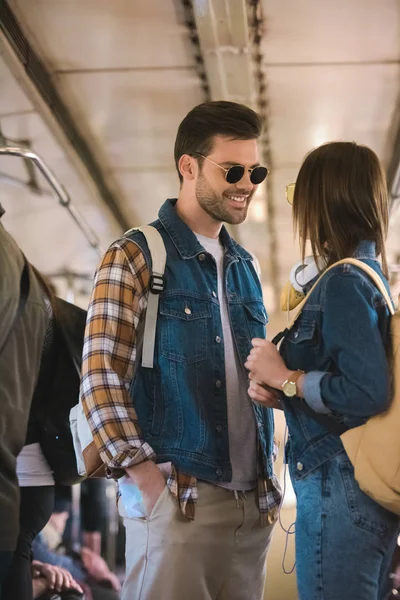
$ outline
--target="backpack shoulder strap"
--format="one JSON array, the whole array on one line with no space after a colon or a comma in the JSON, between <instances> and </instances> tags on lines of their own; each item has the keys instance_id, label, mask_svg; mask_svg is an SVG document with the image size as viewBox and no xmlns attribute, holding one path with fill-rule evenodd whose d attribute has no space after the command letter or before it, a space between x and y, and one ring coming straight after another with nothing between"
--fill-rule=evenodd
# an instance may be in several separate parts
<instances>
[{"instance_id":1,"label":"backpack shoulder strap","mask_svg":"<svg viewBox=\"0 0 400 600\"><path fill-rule=\"evenodd\" d=\"M367 274L374 283L377 288L382 295L385 301L392 316L395 312L393 303L381 277L379 275L374 269L365 263L357 259L352 258L344 260L347 263L352 264L356 266L362 270Z\"/></svg>"},{"instance_id":2,"label":"backpack shoulder strap","mask_svg":"<svg viewBox=\"0 0 400 600\"><path fill-rule=\"evenodd\" d=\"M386 301L389 310L392 316L395 312L392 302L381 277L370 266L359 260L354 258L346 258L335 263L326 269L321 275L312 287L306 296L297 308L296 313L290 323L288 330L292 327L300 315L304 307L310 296L327 272L339 265L344 264L352 264L367 273L374 283Z\"/></svg>"},{"instance_id":3,"label":"backpack shoulder strap","mask_svg":"<svg viewBox=\"0 0 400 600\"><path fill-rule=\"evenodd\" d=\"M150 225L147 225L131 229L123 235L125 236L134 231L139 231L145 236L152 262L148 298L148 304L145 319L143 338L142 355L142 366L146 368L153 368L154 358L155 339L159 302L159 295L164 289L164 275L167 255L163 239L157 229Z\"/></svg>"}]
</instances>

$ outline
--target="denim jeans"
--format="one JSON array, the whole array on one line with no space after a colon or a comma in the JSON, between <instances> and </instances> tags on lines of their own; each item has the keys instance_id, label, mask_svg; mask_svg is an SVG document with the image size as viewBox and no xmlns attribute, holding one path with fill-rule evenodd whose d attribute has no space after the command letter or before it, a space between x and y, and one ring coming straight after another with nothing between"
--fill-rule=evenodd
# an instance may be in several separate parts
<instances>
[{"instance_id":1,"label":"denim jeans","mask_svg":"<svg viewBox=\"0 0 400 600\"><path fill-rule=\"evenodd\" d=\"M293 479L297 502L296 539L296 566L299 595L300 600L383 600L388 598L390 586L388 577L391 561L396 544L399 530L399 518L381 507L361 491L354 477L354 470L345 452L341 452L300 480ZM297 465L291 465L292 471Z\"/></svg>"}]
</instances>

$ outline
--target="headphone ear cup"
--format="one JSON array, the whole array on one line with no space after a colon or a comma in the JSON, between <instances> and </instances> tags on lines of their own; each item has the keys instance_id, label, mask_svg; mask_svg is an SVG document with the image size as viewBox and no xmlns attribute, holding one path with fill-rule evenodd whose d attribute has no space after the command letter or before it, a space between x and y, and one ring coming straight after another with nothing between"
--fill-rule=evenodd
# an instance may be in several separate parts
<instances>
[{"instance_id":1,"label":"headphone ear cup","mask_svg":"<svg viewBox=\"0 0 400 600\"><path fill-rule=\"evenodd\" d=\"M289 280L285 285L282 291L280 299L280 307L282 311L286 312L292 310L304 299L305 295L295 289Z\"/></svg>"}]
</instances>

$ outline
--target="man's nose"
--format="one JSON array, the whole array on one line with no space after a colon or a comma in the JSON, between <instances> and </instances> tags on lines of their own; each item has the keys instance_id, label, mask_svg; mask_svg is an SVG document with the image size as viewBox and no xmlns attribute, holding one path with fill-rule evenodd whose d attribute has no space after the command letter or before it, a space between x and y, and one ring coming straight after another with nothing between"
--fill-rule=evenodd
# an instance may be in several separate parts
<instances>
[{"instance_id":1,"label":"man's nose","mask_svg":"<svg viewBox=\"0 0 400 600\"><path fill-rule=\"evenodd\" d=\"M240 190L249 192L252 191L253 187L254 184L252 182L250 178L251 177L251 173L250 171L246 169L242 177L237 184L238 192L240 188Z\"/></svg>"}]
</instances>

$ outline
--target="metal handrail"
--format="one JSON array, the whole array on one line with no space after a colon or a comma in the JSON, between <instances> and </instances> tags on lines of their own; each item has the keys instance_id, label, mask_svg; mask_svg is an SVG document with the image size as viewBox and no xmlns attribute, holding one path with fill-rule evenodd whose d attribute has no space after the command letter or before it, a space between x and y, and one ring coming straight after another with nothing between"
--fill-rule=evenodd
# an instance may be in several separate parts
<instances>
[{"instance_id":1,"label":"metal handrail","mask_svg":"<svg viewBox=\"0 0 400 600\"><path fill-rule=\"evenodd\" d=\"M79 212L71 203L71 199L67 192L57 179L52 171L38 155L30 149L17 146L11 145L4 138L0 141L5 145L0 146L0 155L16 156L31 161L35 164L49 184L54 196L64 208L66 208L70 215L84 235L91 247L95 249L99 254L103 253L99 239L95 233L87 223L84 218Z\"/></svg>"}]
</instances>

